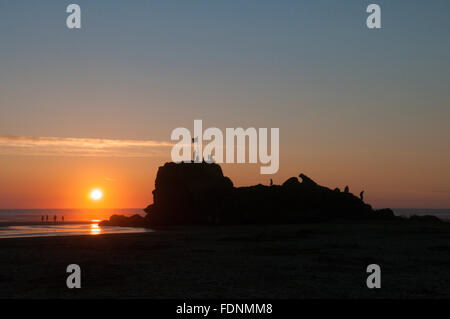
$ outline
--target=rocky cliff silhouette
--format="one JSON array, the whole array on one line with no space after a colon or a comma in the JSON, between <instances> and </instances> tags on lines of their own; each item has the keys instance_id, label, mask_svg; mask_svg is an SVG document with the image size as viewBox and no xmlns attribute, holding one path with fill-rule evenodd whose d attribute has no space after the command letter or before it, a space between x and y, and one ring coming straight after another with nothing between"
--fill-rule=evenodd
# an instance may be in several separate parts
<instances>
[{"instance_id":1,"label":"rocky cliff silhouette","mask_svg":"<svg viewBox=\"0 0 450 319\"><path fill-rule=\"evenodd\" d=\"M296 177L291 177L281 185L258 185L247 187L234 187L232 182L229 178L224 176L220 166L216 164L200 163L167 163L158 170L153 193L153 203L143 210L148 214L144 217L137 215L130 217L114 215L107 221L102 222L102 225L137 226L149 227L171 225L241 224L271 224L317 222L341 219L350 220L399 220L390 209L374 210L360 198L349 192L342 192L337 188L333 190L318 184L304 174L299 175L301 181Z\"/></svg>"}]
</instances>

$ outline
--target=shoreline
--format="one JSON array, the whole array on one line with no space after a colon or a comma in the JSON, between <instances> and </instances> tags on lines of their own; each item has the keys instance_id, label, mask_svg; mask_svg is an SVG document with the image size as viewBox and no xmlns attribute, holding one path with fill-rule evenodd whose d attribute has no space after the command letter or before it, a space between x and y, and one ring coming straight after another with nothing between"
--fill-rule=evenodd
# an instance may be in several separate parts
<instances>
[{"instance_id":1,"label":"shoreline","mask_svg":"<svg viewBox=\"0 0 450 319\"><path fill-rule=\"evenodd\" d=\"M16 239L36 239L62 237L86 237L112 235L118 236L128 234L135 234L159 231L170 233L175 232L179 229L183 229L187 228L194 229L206 229L210 230L219 229L232 229L237 227L252 229L262 229L270 227L278 227L315 226L320 227L320 225L344 225L349 226L362 224L369 227L371 225L377 226L386 225L390 226L395 225L409 227L419 226L426 227L430 227L442 225L450 225L450 220L446 219L440 219L440 222L424 222L422 221L408 222L409 217L402 216L400 220L389 220L385 221L381 220L336 220L324 222L314 222L294 224L243 224L239 225L235 224L223 225L178 225L156 226L152 227L144 226L131 226L101 225L101 220L89 221L69 221L62 223L57 223L25 222L0 222L0 242L7 239L11 240ZM124 231L99 233L63 234L59 234L55 232L51 234L41 235L33 235L33 234L21 236L1 237L1 231L9 227L22 226L53 226L86 225L94 225L99 224L98 228L105 227L109 227L123 229L128 229L130 228L139 229L139 231ZM142 231L143 228L147 231Z\"/></svg>"},{"instance_id":2,"label":"shoreline","mask_svg":"<svg viewBox=\"0 0 450 319\"><path fill-rule=\"evenodd\" d=\"M21 226L48 226L69 225L83 225L97 223L93 221L73 221L55 222L57 223L52 222L44 223L40 222L36 222L30 221L32 222L22 221L11 221L9 222L5 221L1 221L0 223L0 227Z\"/></svg>"},{"instance_id":3,"label":"shoreline","mask_svg":"<svg viewBox=\"0 0 450 319\"><path fill-rule=\"evenodd\" d=\"M23 222L10 223L6 223L6 226L0 226L0 242L5 239L35 238L36 239L48 237L73 237L78 238L75 236L98 236L108 234L142 233L143 232L152 232L153 229L138 227L107 227L99 226L99 222L95 221L87 222L89 221L71 222L46 224Z\"/></svg>"}]
</instances>

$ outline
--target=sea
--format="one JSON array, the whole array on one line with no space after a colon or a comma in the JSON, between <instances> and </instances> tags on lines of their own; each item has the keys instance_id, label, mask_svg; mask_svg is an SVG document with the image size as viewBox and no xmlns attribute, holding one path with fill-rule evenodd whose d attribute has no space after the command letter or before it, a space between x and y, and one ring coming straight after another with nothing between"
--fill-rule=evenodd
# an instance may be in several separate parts
<instances>
[{"instance_id":1,"label":"sea","mask_svg":"<svg viewBox=\"0 0 450 319\"><path fill-rule=\"evenodd\" d=\"M0 238L34 237L57 236L88 235L131 233L148 232L153 230L144 228L132 227L123 227L103 226L99 225L100 220L108 220L110 216L114 214L129 216L136 214L146 216L142 209L130 208L132 209L0 209ZM432 215L448 222L450 221L450 209L428 209L404 208L402 209L393 209L395 214L402 217L408 217L414 215Z\"/></svg>"},{"instance_id":2,"label":"sea","mask_svg":"<svg viewBox=\"0 0 450 319\"><path fill-rule=\"evenodd\" d=\"M55 215L57 222L62 221L63 217L65 222L88 222L94 220L107 220L114 214L130 216L136 214L144 216L146 215L142 209L131 208L129 209L0 209L0 223L17 222L30 222L34 223L43 221L42 220L43 215L46 222L46 216L48 216L48 221L54 222Z\"/></svg>"},{"instance_id":3,"label":"sea","mask_svg":"<svg viewBox=\"0 0 450 319\"><path fill-rule=\"evenodd\" d=\"M144 216L146 214L140 209L0 209L0 238L42 237L57 236L90 235L132 233L151 232L152 230L144 228L133 227L100 226L100 221L109 219L110 216L114 214L129 216L137 214Z\"/></svg>"},{"instance_id":4,"label":"sea","mask_svg":"<svg viewBox=\"0 0 450 319\"><path fill-rule=\"evenodd\" d=\"M395 215L403 217L409 217L415 215L419 216L430 215L435 216L439 218L444 221L449 222L450 220L450 209L436 209L416 208L403 208L399 209L393 209Z\"/></svg>"}]
</instances>

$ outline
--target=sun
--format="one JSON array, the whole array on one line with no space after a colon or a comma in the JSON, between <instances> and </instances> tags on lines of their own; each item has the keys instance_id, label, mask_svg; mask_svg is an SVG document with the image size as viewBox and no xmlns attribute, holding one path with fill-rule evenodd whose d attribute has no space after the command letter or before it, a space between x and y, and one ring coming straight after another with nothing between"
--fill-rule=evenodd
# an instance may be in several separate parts
<instances>
[{"instance_id":1,"label":"sun","mask_svg":"<svg viewBox=\"0 0 450 319\"><path fill-rule=\"evenodd\" d=\"M90 198L95 201L96 201L100 200L103 196L103 192L99 189L93 189L90 194Z\"/></svg>"}]
</instances>

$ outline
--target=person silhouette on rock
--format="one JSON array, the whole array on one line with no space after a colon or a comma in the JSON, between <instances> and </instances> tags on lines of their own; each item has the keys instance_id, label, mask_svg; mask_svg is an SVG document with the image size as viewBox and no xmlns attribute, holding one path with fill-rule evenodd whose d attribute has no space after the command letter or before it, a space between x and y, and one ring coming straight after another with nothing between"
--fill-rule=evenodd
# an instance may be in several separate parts
<instances>
[{"instance_id":1,"label":"person silhouette on rock","mask_svg":"<svg viewBox=\"0 0 450 319\"><path fill-rule=\"evenodd\" d=\"M364 191L361 191L360 196L361 201L363 201Z\"/></svg>"},{"instance_id":2,"label":"person silhouette on rock","mask_svg":"<svg viewBox=\"0 0 450 319\"><path fill-rule=\"evenodd\" d=\"M348 185L347 185L344 190L345 193L349 193L349 189Z\"/></svg>"}]
</instances>

